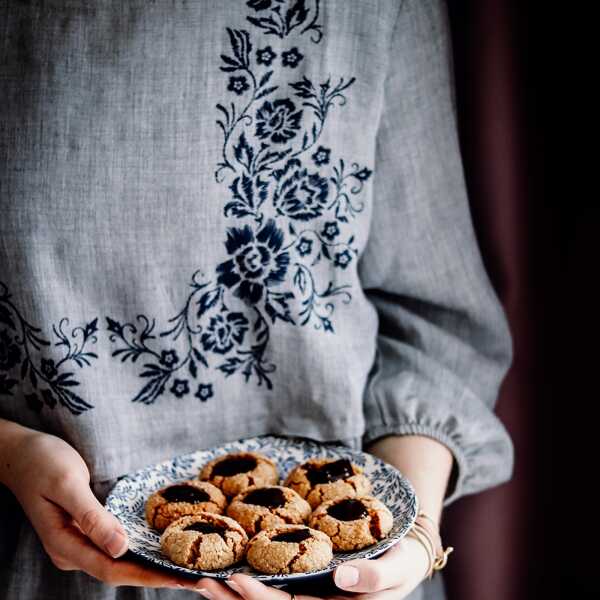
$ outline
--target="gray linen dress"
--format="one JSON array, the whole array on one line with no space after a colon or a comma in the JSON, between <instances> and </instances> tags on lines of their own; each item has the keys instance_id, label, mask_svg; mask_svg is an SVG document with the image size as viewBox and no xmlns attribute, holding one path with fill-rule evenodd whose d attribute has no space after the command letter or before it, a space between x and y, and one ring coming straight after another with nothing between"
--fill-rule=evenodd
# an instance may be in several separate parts
<instances>
[{"instance_id":1,"label":"gray linen dress","mask_svg":"<svg viewBox=\"0 0 600 600\"><path fill-rule=\"evenodd\" d=\"M498 389L512 359L512 342L505 315L484 269L471 222L457 134L449 24L443 0L52 0L29 2L1 2L0 131L0 416L62 437L78 450L90 468L93 490L102 501L119 476L175 455L242 437L271 433L341 441L355 447L386 434L423 434L447 444L456 461L445 504L509 480L513 467L513 442L493 411ZM108 586L81 572L60 572L46 556L35 533L6 487L1 489L0 598L90 600L199 597L189 592ZM441 572L410 595L410 600L445 598Z\"/></svg>"}]
</instances>

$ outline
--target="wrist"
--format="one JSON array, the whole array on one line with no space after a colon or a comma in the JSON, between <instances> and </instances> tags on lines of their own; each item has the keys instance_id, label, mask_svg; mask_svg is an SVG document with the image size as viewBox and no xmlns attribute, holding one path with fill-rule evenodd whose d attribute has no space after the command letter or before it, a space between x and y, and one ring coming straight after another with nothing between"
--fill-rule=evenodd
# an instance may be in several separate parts
<instances>
[{"instance_id":1,"label":"wrist","mask_svg":"<svg viewBox=\"0 0 600 600\"><path fill-rule=\"evenodd\" d=\"M428 514L436 523L439 527L441 519L443 504L454 459L452 453L444 444L430 437L419 435L391 435L377 439L368 447L368 451L397 468L410 482L415 490L419 503L419 509Z\"/></svg>"},{"instance_id":2,"label":"wrist","mask_svg":"<svg viewBox=\"0 0 600 600\"><path fill-rule=\"evenodd\" d=\"M0 483L12 490L12 484L16 475L15 469L17 461L15 458L21 455L24 444L29 443L35 436L44 435L35 430L26 427L14 422L0 418Z\"/></svg>"}]
</instances>

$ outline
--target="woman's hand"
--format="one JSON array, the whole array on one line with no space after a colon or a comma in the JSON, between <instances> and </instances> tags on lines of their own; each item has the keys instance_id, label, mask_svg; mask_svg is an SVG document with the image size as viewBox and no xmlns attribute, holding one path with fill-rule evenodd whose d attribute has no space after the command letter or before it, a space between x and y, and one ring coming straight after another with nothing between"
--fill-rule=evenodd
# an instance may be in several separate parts
<instances>
[{"instance_id":1,"label":"woman's hand","mask_svg":"<svg viewBox=\"0 0 600 600\"><path fill-rule=\"evenodd\" d=\"M106 510L94 495L90 487L90 474L85 462L75 449L58 437L20 427L18 438L11 427L12 441L2 445L3 481L16 497L37 533L52 562L61 570L80 570L112 586L126 585L152 587L192 587L189 581L146 568L134 562L114 559L127 551L127 535L118 519Z\"/></svg>"},{"instance_id":2,"label":"woman's hand","mask_svg":"<svg viewBox=\"0 0 600 600\"><path fill-rule=\"evenodd\" d=\"M358 600L401 600L417 587L426 575L429 565L428 553L419 541L411 537L405 537L379 558L371 560L363 559L349 561L337 567L334 576L334 581L340 592L322 596L296 594L296 600L315 600L320 597L329 600L339 600L351 598ZM201 578L197 584L197 591L212 600L290 600L291 593L269 587L246 575L235 574L228 580L226 585L209 578ZM348 595L344 591L353 593Z\"/></svg>"}]
</instances>

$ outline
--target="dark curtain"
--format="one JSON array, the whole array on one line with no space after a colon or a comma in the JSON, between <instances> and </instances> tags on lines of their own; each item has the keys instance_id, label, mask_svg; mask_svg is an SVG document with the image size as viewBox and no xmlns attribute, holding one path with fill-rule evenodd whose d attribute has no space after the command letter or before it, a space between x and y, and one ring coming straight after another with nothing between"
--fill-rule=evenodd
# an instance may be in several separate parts
<instances>
[{"instance_id":1,"label":"dark curtain","mask_svg":"<svg viewBox=\"0 0 600 600\"><path fill-rule=\"evenodd\" d=\"M455 600L517 600L523 598L541 598L542 582L550 583L548 526L549 496L540 492L548 487L552 457L550 451L551 389L544 362L551 337L547 335L549 252L553 245L551 210L542 200L543 134L543 99L539 93L542 76L540 65L543 58L543 14L533 4L492 0L447 0L452 30L460 137L472 213L485 264L509 318L515 348L514 361L501 390L496 412L510 431L515 447L515 469L512 481L477 495L464 497L446 509L441 533L445 544L456 547L445 570L449 598Z\"/></svg>"}]
</instances>

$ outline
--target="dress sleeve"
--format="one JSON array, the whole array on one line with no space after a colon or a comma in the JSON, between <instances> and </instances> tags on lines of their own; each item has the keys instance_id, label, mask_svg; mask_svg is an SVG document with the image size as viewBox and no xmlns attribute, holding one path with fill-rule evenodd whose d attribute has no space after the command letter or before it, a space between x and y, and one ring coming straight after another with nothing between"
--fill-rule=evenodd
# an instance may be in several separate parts
<instances>
[{"instance_id":1,"label":"dress sleeve","mask_svg":"<svg viewBox=\"0 0 600 600\"><path fill-rule=\"evenodd\" d=\"M364 408L366 424L363 444L389 434L417 434L432 437L449 447L455 460L444 503L444 507L463 495L476 493L509 480L513 473L514 451L512 440L494 412L499 387L513 359L513 344L506 317L485 270L472 225L458 139L451 40L447 10L443 0L404 0L401 4L390 42L389 62L385 82L384 103L378 128L374 169L372 217L368 241L357 266L364 293L376 309L379 320L376 356L365 387Z\"/></svg>"}]
</instances>

